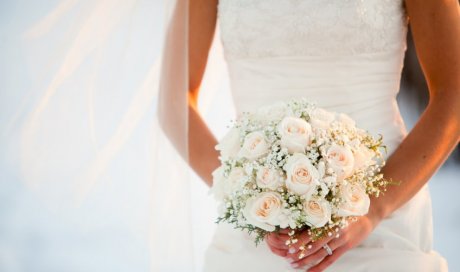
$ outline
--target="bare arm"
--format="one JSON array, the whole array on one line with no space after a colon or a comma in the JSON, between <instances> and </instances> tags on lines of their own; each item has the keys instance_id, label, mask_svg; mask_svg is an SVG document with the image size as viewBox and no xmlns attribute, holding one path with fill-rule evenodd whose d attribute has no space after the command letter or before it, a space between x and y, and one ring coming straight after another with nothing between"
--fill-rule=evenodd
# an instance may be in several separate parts
<instances>
[{"instance_id":1,"label":"bare arm","mask_svg":"<svg viewBox=\"0 0 460 272\"><path fill-rule=\"evenodd\" d=\"M189 163L196 173L210 186L212 185L212 179L211 174L213 170L219 166L218 153L214 147L217 143L215 138L200 115L197 108L197 101L199 89L202 80L215 30L217 17L217 0L194 0L190 1L189 36L189 91L190 95L189 102Z\"/></svg>"},{"instance_id":2,"label":"bare arm","mask_svg":"<svg viewBox=\"0 0 460 272\"><path fill-rule=\"evenodd\" d=\"M359 217L350 227L340 231L340 238L329 237L311 244L312 248L307 252L303 259L299 259L299 248L295 246L288 252L285 242L288 238L287 234L269 235L267 241L270 248L275 254L288 258L294 267L299 267L320 261L316 266L312 267L307 271L314 272L323 271L349 250L359 244L369 235L379 222L411 199L428 181L445 160L458 143L460 139L460 9L457 0L405 0L418 56L429 87L430 97L429 104L415 126L388 160L383 170L385 176L396 181L401 181L401 186L390 186L384 196L372 199L370 210L366 216ZM298 245L310 244L310 238L307 232L303 232L298 237L299 241ZM328 256L322 246L327 243L333 251L332 255Z\"/></svg>"},{"instance_id":3,"label":"bare arm","mask_svg":"<svg viewBox=\"0 0 460 272\"><path fill-rule=\"evenodd\" d=\"M387 161L387 165L382 169L386 177L402 182L400 186L390 186L384 197L372 199L371 211L380 219L386 217L413 197L438 169L458 143L460 136L460 10L457 0L406 0L406 4L417 53L430 90L430 98L428 106L415 126L398 148Z\"/></svg>"}]
</instances>

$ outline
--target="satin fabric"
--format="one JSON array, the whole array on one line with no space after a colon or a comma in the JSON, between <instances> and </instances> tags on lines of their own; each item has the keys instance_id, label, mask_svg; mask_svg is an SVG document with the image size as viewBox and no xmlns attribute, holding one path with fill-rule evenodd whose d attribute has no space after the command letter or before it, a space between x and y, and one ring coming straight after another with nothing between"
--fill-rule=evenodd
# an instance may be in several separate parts
<instances>
[{"instance_id":1,"label":"satin fabric","mask_svg":"<svg viewBox=\"0 0 460 272\"><path fill-rule=\"evenodd\" d=\"M298 97L305 97L325 109L349 114L356 122L358 126L376 135L381 134L388 149L387 158L394 152L406 135L406 129L400 114L396 100L400 82L405 46L398 50L345 56L295 56L264 58L227 58L232 92L237 114L282 100L287 100ZM428 186L424 186L414 197L389 217L382 221L366 240L362 244L348 252L327 270L332 272L355 271L428 271L432 272L447 271L447 264L444 258L432 250L432 221L431 202ZM256 248L251 236L224 223L218 227L205 259L205 271L262 271L266 272L290 271L288 262L272 253L264 242Z\"/></svg>"}]
</instances>

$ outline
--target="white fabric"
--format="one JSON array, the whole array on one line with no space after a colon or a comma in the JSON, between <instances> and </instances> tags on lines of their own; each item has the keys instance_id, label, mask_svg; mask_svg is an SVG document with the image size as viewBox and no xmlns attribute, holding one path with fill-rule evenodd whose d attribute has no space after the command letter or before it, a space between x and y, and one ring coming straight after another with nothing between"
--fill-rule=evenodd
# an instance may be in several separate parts
<instances>
[{"instance_id":1,"label":"white fabric","mask_svg":"<svg viewBox=\"0 0 460 272\"><path fill-rule=\"evenodd\" d=\"M404 54L406 47L407 20L402 0L356 0L308 1L286 0L219 0L219 16L225 55L229 70L232 91L237 112L249 111L263 105L296 97L307 97L326 109L346 113L356 120L357 125L375 134L382 134L390 155L406 135L406 130L398 109L396 98L399 87ZM416 196L379 225L361 245L342 256L328 271L447 271L447 262L432 249L432 226L431 203L428 187L426 185ZM256 248L250 235L223 224L218 227L205 259L205 271L252 271L277 272L290 270L287 261L271 253L264 242Z\"/></svg>"},{"instance_id":2,"label":"white fabric","mask_svg":"<svg viewBox=\"0 0 460 272\"><path fill-rule=\"evenodd\" d=\"M252 1L244 0L220 0L218 10L223 42L225 46L225 53L228 58L253 58L308 55L317 56L331 56L383 52L400 49L405 42L406 25L407 19L402 0L330 0L326 2L317 0L264 0L256 0Z\"/></svg>"},{"instance_id":3,"label":"white fabric","mask_svg":"<svg viewBox=\"0 0 460 272\"><path fill-rule=\"evenodd\" d=\"M90 262L83 258L78 263L81 270L68 261L62 271L92 271L104 265L97 261L102 256L116 256L114 252L131 250L129 246L121 247L117 243L124 239L132 243L138 242L140 254L129 252L122 256L129 260L135 254L145 262L138 265L153 271L193 271L195 266L194 229L191 198L195 195L190 188L189 166L183 158L187 158L187 152L188 36L188 0L166 0L160 1L140 0L62 0L56 1L54 9L44 3L31 14L37 17L27 21L27 31L15 34L18 42L12 63L24 61L25 65L12 74L12 87L7 84L5 105L17 108L16 113L6 117L6 129L0 128L2 136L11 134L7 148L9 158L19 170L17 179L25 183L39 202L36 209L46 206L46 212L39 211L40 216L46 216L48 209L73 222L71 232L83 235L92 234L95 240L82 242L81 246L96 248L118 248L98 255ZM26 18L34 6L22 10L17 2L14 7L22 12L19 17ZM22 99L17 105L9 97L11 93ZM43 242L47 247L53 242L45 237ZM60 223L50 221L47 226L57 227ZM105 228L109 229L102 235L95 235ZM69 249L65 247L57 251L64 253ZM51 270L40 266L34 270ZM165 42L163 52L158 44ZM12 21L10 25L22 25Z\"/></svg>"}]
</instances>

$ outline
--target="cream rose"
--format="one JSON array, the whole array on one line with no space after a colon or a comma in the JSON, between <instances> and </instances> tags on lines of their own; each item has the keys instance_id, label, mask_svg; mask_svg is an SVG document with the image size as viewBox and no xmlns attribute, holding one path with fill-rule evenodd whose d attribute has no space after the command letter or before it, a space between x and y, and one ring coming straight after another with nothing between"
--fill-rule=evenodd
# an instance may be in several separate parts
<instances>
[{"instance_id":1,"label":"cream rose","mask_svg":"<svg viewBox=\"0 0 460 272\"><path fill-rule=\"evenodd\" d=\"M330 220L331 216L331 212L332 210L329 202L323 198L315 196L313 197L309 197L304 203L304 210L306 214L306 218L308 223L313 227L323 227Z\"/></svg>"},{"instance_id":2,"label":"cream rose","mask_svg":"<svg viewBox=\"0 0 460 272\"><path fill-rule=\"evenodd\" d=\"M312 131L311 130L311 125L304 120L300 118L292 117L285 117L278 126L278 132L281 137L281 146L287 148L290 153L305 153L305 148L310 144Z\"/></svg>"},{"instance_id":3,"label":"cream rose","mask_svg":"<svg viewBox=\"0 0 460 272\"><path fill-rule=\"evenodd\" d=\"M311 114L310 117L311 117L310 121L311 125L315 128L323 129L327 129L335 118L335 114L333 113L320 108L316 108Z\"/></svg>"},{"instance_id":4,"label":"cream rose","mask_svg":"<svg viewBox=\"0 0 460 272\"><path fill-rule=\"evenodd\" d=\"M272 192L265 192L247 200L243 213L243 214L249 224L256 226L267 231L274 231L276 226L279 224L279 218L282 214L282 197L278 193Z\"/></svg>"},{"instance_id":5,"label":"cream rose","mask_svg":"<svg viewBox=\"0 0 460 272\"><path fill-rule=\"evenodd\" d=\"M363 168L374 163L373 159L374 155L374 154L370 149L363 145L361 145L358 149L354 151L354 170L358 170Z\"/></svg>"},{"instance_id":6,"label":"cream rose","mask_svg":"<svg viewBox=\"0 0 460 272\"><path fill-rule=\"evenodd\" d=\"M304 195L310 193L319 183L319 174L318 170L314 167L306 155L297 153L290 157L289 157L284 167L287 174L286 185L288 189L295 193L300 195Z\"/></svg>"},{"instance_id":7,"label":"cream rose","mask_svg":"<svg viewBox=\"0 0 460 272\"><path fill-rule=\"evenodd\" d=\"M235 128L232 128L222 139L216 146L216 150L219 150L223 159L225 160L236 157L241 147L240 140L240 133L239 129Z\"/></svg>"},{"instance_id":8,"label":"cream rose","mask_svg":"<svg viewBox=\"0 0 460 272\"><path fill-rule=\"evenodd\" d=\"M280 228L286 228L290 226L295 226L295 221L291 218L290 217L289 210L285 209L283 209L281 214L278 216L278 220L277 225L279 225Z\"/></svg>"},{"instance_id":9,"label":"cream rose","mask_svg":"<svg viewBox=\"0 0 460 272\"><path fill-rule=\"evenodd\" d=\"M266 167L262 167L257 171L256 180L257 185L261 188L266 188L274 190L278 188L278 187L282 181L282 177L279 173L279 172L274 169L273 169Z\"/></svg>"},{"instance_id":10,"label":"cream rose","mask_svg":"<svg viewBox=\"0 0 460 272\"><path fill-rule=\"evenodd\" d=\"M340 187L340 196L343 202L338 208L337 214L340 216L361 216L367 214L369 209L370 203L370 199L368 195L364 189L359 185L348 183Z\"/></svg>"},{"instance_id":11,"label":"cream rose","mask_svg":"<svg viewBox=\"0 0 460 272\"><path fill-rule=\"evenodd\" d=\"M353 154L350 148L346 146L341 146L334 143L326 152L326 159L329 167L331 167L337 175L337 178L340 180L346 178L352 174L354 167L354 159Z\"/></svg>"},{"instance_id":12,"label":"cream rose","mask_svg":"<svg viewBox=\"0 0 460 272\"><path fill-rule=\"evenodd\" d=\"M262 156L268 152L270 147L265 138L265 136L262 132L258 131L257 131L249 133L246 137L245 137L243 145L239 153L239 156L242 157L246 158L250 160L254 160Z\"/></svg>"}]
</instances>

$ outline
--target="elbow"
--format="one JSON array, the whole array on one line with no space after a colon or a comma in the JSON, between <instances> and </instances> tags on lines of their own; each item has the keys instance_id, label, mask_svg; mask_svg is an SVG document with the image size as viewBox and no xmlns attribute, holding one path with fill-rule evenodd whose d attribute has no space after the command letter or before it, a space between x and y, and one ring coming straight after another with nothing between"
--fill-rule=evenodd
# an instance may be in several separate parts
<instances>
[{"instance_id":1,"label":"elbow","mask_svg":"<svg viewBox=\"0 0 460 272\"><path fill-rule=\"evenodd\" d=\"M444 91L433 92L430 97L428 108L431 108L435 114L434 118L441 120L448 120L446 125L447 129L453 137L457 139L458 143L460 140L460 86Z\"/></svg>"}]
</instances>

